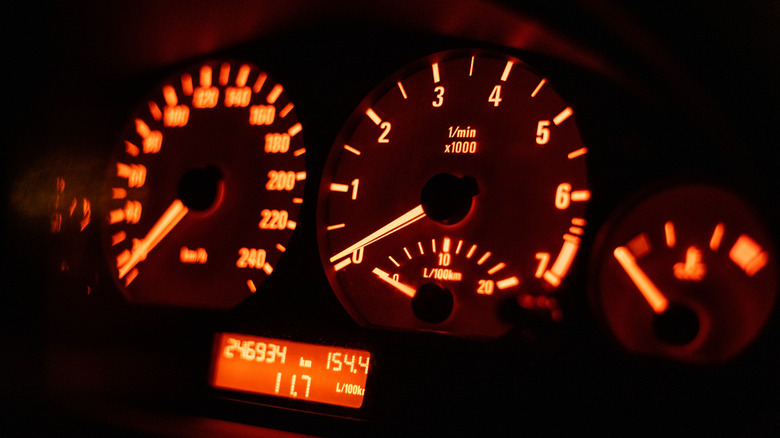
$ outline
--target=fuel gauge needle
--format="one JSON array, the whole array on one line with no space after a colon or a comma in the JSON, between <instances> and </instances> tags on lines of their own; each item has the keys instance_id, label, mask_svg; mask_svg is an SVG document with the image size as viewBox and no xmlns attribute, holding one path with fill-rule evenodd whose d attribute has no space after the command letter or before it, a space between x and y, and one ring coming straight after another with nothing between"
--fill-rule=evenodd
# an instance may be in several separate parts
<instances>
[{"instance_id":1,"label":"fuel gauge needle","mask_svg":"<svg viewBox=\"0 0 780 438\"><path fill-rule=\"evenodd\" d=\"M353 252L385 237L409 225L426 216L421 204L397 218L344 250L331 257L329 261L334 262L347 256L352 254Z\"/></svg>"},{"instance_id":2,"label":"fuel gauge needle","mask_svg":"<svg viewBox=\"0 0 780 438\"><path fill-rule=\"evenodd\" d=\"M143 238L134 243L130 256L125 263L118 267L118 277L121 279L129 272L140 262L146 259L147 255L160 243L181 220L188 213L188 209L181 200L175 199Z\"/></svg>"},{"instance_id":3,"label":"fuel gauge needle","mask_svg":"<svg viewBox=\"0 0 780 438\"><path fill-rule=\"evenodd\" d=\"M389 274L378 268L374 268L372 272L378 276L382 280L386 282L411 298L415 298L414 297L416 293L416 289L412 287L391 278Z\"/></svg>"},{"instance_id":4,"label":"fuel gauge needle","mask_svg":"<svg viewBox=\"0 0 780 438\"><path fill-rule=\"evenodd\" d=\"M660 315L664 313L668 307L668 300L664 295L646 274L638 265L634 256L626 246L620 246L615 249L613 253L615 257L635 285L656 314Z\"/></svg>"}]
</instances>

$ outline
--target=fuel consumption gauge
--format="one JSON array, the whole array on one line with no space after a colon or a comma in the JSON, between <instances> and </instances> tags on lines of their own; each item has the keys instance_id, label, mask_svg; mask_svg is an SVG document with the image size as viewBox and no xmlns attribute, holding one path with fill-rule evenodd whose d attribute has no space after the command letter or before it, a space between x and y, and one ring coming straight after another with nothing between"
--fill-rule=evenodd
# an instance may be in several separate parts
<instances>
[{"instance_id":1,"label":"fuel consumption gauge","mask_svg":"<svg viewBox=\"0 0 780 438\"><path fill-rule=\"evenodd\" d=\"M617 341L629 351L697 363L723 362L736 356L756 337L769 318L776 298L778 282L776 256L764 226L752 208L735 194L711 186L693 185L669 189L650 197L616 220L602 241L594 261L597 267L597 282L592 289L593 302Z\"/></svg>"},{"instance_id":2,"label":"fuel consumption gauge","mask_svg":"<svg viewBox=\"0 0 780 438\"><path fill-rule=\"evenodd\" d=\"M128 299L137 302L211 308L227 308L235 305L256 291L284 252L297 222L306 176L301 124L283 86L257 67L247 63L210 61L173 76L159 87L134 115L109 166L103 226L103 240L110 268L117 284Z\"/></svg>"},{"instance_id":3,"label":"fuel consumption gauge","mask_svg":"<svg viewBox=\"0 0 780 438\"><path fill-rule=\"evenodd\" d=\"M462 50L438 53L412 63L378 86L360 105L348 121L330 152L320 187L317 223L321 257L330 282L343 304L357 321L366 325L398 329L436 331L462 336L495 337L507 332L514 324L504 316L507 307L524 307L554 320L562 318L555 293L572 265L586 226L585 205L590 197L585 168L587 149L580 138L572 107L564 102L549 83L516 58L492 51Z\"/></svg>"}]
</instances>

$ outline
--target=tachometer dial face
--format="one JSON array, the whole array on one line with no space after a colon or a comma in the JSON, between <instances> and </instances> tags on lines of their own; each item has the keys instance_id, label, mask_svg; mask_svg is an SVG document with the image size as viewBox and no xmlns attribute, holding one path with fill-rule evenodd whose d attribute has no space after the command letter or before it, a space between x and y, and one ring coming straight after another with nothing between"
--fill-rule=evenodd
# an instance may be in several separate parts
<instances>
[{"instance_id":1,"label":"tachometer dial face","mask_svg":"<svg viewBox=\"0 0 780 438\"><path fill-rule=\"evenodd\" d=\"M110 268L123 293L132 301L195 307L227 308L235 305L257 290L264 279L271 274L295 228L306 176L301 123L282 85L251 64L213 61L189 69L165 82L135 114L109 167L103 235Z\"/></svg>"},{"instance_id":2,"label":"tachometer dial face","mask_svg":"<svg viewBox=\"0 0 780 438\"><path fill-rule=\"evenodd\" d=\"M493 51L447 51L424 58L401 70L375 89L360 105L341 132L330 153L323 176L318 201L318 231L322 261L332 286L354 318L363 324L400 329L437 331L466 336L499 336L513 326L503 315L506 306L533 308L556 320L562 317L554 295L576 256L586 224L584 209L590 193L586 180L585 156L588 152L579 135L572 108L565 103L545 79L536 75L521 60Z\"/></svg>"}]
</instances>

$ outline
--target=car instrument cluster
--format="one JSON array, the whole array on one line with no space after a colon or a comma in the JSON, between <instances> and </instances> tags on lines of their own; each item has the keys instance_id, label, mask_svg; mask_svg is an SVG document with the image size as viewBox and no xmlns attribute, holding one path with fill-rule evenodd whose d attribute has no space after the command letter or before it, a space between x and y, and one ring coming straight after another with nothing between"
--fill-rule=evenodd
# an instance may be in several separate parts
<instances>
[{"instance_id":1,"label":"car instrument cluster","mask_svg":"<svg viewBox=\"0 0 780 438\"><path fill-rule=\"evenodd\" d=\"M454 431L483 424L493 432L518 431L532 421L572 415L589 425L609 423L594 406L640 419L671 397L680 407L704 403L708 389L735 370L749 376L753 365L776 352L778 269L772 210L779 200L762 191L772 177L760 167L761 153L733 153L739 146L720 144L702 123L683 115L697 112L650 86L626 79L606 66L585 65L569 52L547 53L537 48L454 38L367 36L363 46L346 49L351 55L375 43L377 53L347 63L324 49L337 43L309 32L269 50L263 40L161 65L122 92L107 87L105 99L123 103L109 115L97 156L80 173L61 166L50 182L50 233L59 249L51 257L59 305L46 312L50 331L64 326L95 341L97 350L133 350L135 354L73 356L52 346L46 353L49 380L79 370L73 387L55 385L53 398L76 399L79 384L93 389L89 400L156 400L181 411L219 420L312 433ZM100 181L82 181L91 171Z\"/></svg>"}]
</instances>

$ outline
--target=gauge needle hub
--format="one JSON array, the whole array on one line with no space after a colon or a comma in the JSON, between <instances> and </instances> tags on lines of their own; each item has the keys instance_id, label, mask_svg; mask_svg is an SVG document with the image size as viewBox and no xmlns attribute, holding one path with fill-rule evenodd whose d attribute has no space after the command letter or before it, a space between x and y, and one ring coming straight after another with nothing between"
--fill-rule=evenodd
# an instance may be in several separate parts
<instances>
[{"instance_id":1,"label":"gauge needle hub","mask_svg":"<svg viewBox=\"0 0 780 438\"><path fill-rule=\"evenodd\" d=\"M638 265L634 256L626 246L620 246L613 251L614 256L656 314L663 314L667 309L669 304L667 299L664 295L646 274Z\"/></svg>"},{"instance_id":2,"label":"gauge needle hub","mask_svg":"<svg viewBox=\"0 0 780 438\"><path fill-rule=\"evenodd\" d=\"M407 212L344 250L331 257L329 261L334 262L347 256L358 250L391 234L425 217L425 213L422 205L419 205Z\"/></svg>"},{"instance_id":3,"label":"gauge needle hub","mask_svg":"<svg viewBox=\"0 0 780 438\"><path fill-rule=\"evenodd\" d=\"M175 199L149 231L144 238L134 243L130 256L125 263L118 267L118 277L121 279L129 272L140 262L146 259L148 253L156 247L182 219L187 214L189 210L180 199Z\"/></svg>"},{"instance_id":4,"label":"gauge needle hub","mask_svg":"<svg viewBox=\"0 0 780 438\"><path fill-rule=\"evenodd\" d=\"M414 297L416 293L416 289L412 287L391 278L389 274L378 268L374 268L372 272L378 276L382 280L386 282L400 291L411 298L415 298Z\"/></svg>"}]
</instances>

